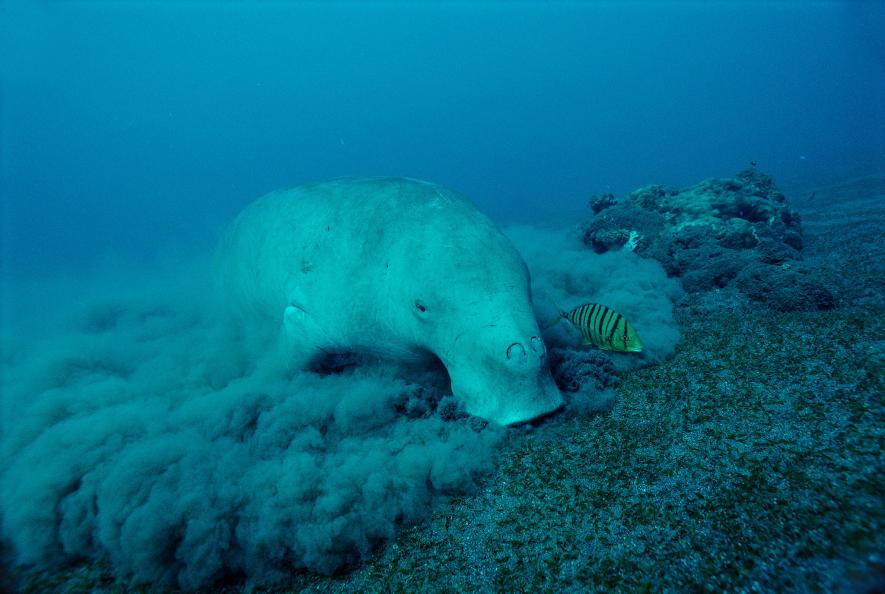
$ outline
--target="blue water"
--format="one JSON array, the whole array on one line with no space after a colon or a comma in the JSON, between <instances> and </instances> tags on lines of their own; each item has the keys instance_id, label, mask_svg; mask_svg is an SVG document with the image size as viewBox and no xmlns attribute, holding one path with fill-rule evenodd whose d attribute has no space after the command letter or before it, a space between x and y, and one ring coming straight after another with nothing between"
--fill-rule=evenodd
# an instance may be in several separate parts
<instances>
[{"instance_id":1,"label":"blue water","mask_svg":"<svg viewBox=\"0 0 885 594\"><path fill-rule=\"evenodd\" d=\"M2 7L2 265L4 277L81 271L108 256L147 257L172 244L211 243L217 228L248 202L271 189L340 175L401 175L429 179L461 190L498 220L539 220L580 212L591 193L621 193L647 183L689 184L706 177L730 175L753 160L780 181L809 179L885 159L885 4L878 2L791 2L405 3L259 3L11 2Z\"/></svg>"},{"instance_id":2,"label":"blue water","mask_svg":"<svg viewBox=\"0 0 885 594\"><path fill-rule=\"evenodd\" d=\"M480 588L496 588L551 566L551 548L564 544L541 523L496 528L525 502L576 502L570 509L548 506L547 525L570 525L581 511L571 543L580 553L575 584L592 586L587 568L606 567L600 579L637 575L654 550L660 570L687 589L713 569L734 588L763 588L799 577L822 590L842 579L838 567L821 579L791 527L818 516L807 542L849 543L851 555L880 531L879 497L852 494L851 487L879 493L871 470L877 310L867 308L859 320L757 311L739 330L729 329L715 308L763 307L717 287L693 308L673 312L685 293L661 264L627 248L598 254L582 242L576 225L589 220L588 198L608 191L619 197L646 183L686 186L751 168L741 183L767 183L769 173L804 219L808 248L801 263L785 242L783 263L752 268L772 277L757 279L759 296L776 287L784 304L795 277L810 283L820 273L820 292L851 285L857 299L843 303L881 303L876 192L885 170L885 2L0 2L0 591L16 561L60 588L56 574L74 564L87 583L100 560L115 582L187 589L224 582L247 588L288 581L293 571L344 572L343 587L360 590L346 572L371 559L386 565L377 546L442 509L481 514L466 524L445 519L446 541L478 563L440 565L447 575ZM288 234L268 243L264 218L240 233L244 248L220 258L231 295L253 295L253 316L230 322L228 295L214 289L213 247L221 230L245 206L270 190L339 176L419 177L463 192L504 227L531 271L534 307L498 307L494 297L513 294L528 305L524 270L494 230L452 238L443 208L412 226L390 226L400 245L417 245L392 265L385 251L384 289L363 269L379 259L370 242L339 232L321 257L294 262L303 275L317 267L327 279L350 256L352 273L329 284L339 300L290 290ZM556 317L556 301L569 308L599 302L629 321L642 336L643 353L600 355L570 348L566 323L542 329L550 351L580 391L564 394L564 412L551 420L581 418L578 431L556 448L551 472L520 459L502 473L533 478L495 493L484 488L489 472L511 461L501 445L515 436L557 439L545 423L510 431L465 414L448 372L430 356L426 367L402 368L396 360L359 365L343 356L314 368L280 372L298 345L333 354L388 343L390 352L451 354L455 343L475 346L451 364L453 383L489 385L511 372L514 337L483 350L478 328L506 328L508 316L519 317L520 329ZM662 376L681 379L641 395L654 404L609 424L618 429L596 443L585 439L617 401L616 373L681 359ZM628 527L636 503L671 510L652 493L694 493L692 485L707 480L709 513L646 530L644 522ZM691 456L711 456L697 436L727 435L723 449L751 439L751 420L779 411L758 456L704 470ZM536 542L542 563L527 563L508 583L497 568L501 543ZM755 524L718 544L704 536L716 518L750 517ZM685 535L684 556L660 559L660 533ZM746 361L781 356L790 378L761 372ZM784 240L792 210L756 227ZM833 493L814 508L791 482L808 477L809 492ZM618 459L619 436L637 434L649 439ZM756 496L739 505L728 496L746 477ZM703 258L720 251L691 251L703 278L720 279ZM530 389L550 377L545 362L523 374ZM437 549L401 547L417 566ZM660 482L648 477L653 453L665 462ZM588 493L615 493L607 479L626 481L608 504ZM708 417L707 402L723 401L723 420ZM785 319L794 343L767 329ZM857 198L852 213L828 197ZM492 401L501 389L477 390L476 398ZM365 233L380 238L388 227L380 222ZM707 348L707 335L735 334ZM830 180L862 180L825 191ZM469 500L479 487L492 503ZM752 350L735 352L755 332ZM281 323L288 343L276 348ZM280 211L265 210L268 227ZM759 551L786 551L784 560ZM253 246L270 246L255 260Z\"/></svg>"}]
</instances>

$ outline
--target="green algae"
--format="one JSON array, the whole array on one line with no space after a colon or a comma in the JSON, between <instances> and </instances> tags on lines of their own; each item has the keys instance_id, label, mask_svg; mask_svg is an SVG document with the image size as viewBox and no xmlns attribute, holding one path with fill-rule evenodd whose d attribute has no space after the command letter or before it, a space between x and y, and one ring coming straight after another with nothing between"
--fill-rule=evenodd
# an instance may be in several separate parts
<instances>
[{"instance_id":1,"label":"green algae","mask_svg":"<svg viewBox=\"0 0 885 594\"><path fill-rule=\"evenodd\" d=\"M865 341L882 333L881 319L857 308L834 312L777 314L749 305L714 316L696 311L689 302L679 312L685 340L673 361L623 375L615 408L609 415L577 418L514 437L500 456L498 470L478 499L454 504L445 517L454 517L444 538L433 527L440 515L401 534L396 550L369 564L389 578L407 574L435 591L754 591L831 591L866 571L883 545L885 474L885 412L881 360Z\"/></svg>"}]
</instances>

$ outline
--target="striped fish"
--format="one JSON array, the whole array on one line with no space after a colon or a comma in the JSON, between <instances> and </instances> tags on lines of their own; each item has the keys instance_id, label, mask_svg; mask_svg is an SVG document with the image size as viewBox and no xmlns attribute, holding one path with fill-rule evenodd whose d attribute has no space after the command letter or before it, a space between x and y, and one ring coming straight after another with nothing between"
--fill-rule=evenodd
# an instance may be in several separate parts
<instances>
[{"instance_id":1,"label":"striped fish","mask_svg":"<svg viewBox=\"0 0 885 594\"><path fill-rule=\"evenodd\" d=\"M638 335L632 325L619 313L603 304L589 303L577 307L569 311L561 311L559 319L564 318L568 320L581 332L584 344L592 345L604 350L619 352L642 352L642 345Z\"/></svg>"}]
</instances>

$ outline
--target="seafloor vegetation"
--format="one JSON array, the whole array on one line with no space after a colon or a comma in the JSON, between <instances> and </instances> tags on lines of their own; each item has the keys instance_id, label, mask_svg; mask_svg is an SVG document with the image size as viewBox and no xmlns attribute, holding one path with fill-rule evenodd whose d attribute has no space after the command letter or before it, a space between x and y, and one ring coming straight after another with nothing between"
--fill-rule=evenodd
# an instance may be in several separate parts
<instances>
[{"instance_id":1,"label":"seafloor vegetation","mask_svg":"<svg viewBox=\"0 0 885 594\"><path fill-rule=\"evenodd\" d=\"M621 374L614 406L609 413L549 420L537 427L513 430L478 494L456 499L379 548L371 559L348 572L330 577L302 574L280 592L528 591L532 592L641 591L850 592L876 591L874 582L885 574L885 349L885 176L869 176L815 189L814 194L791 203L803 215L803 264L836 299L832 308L784 311L742 294L735 285L691 294L676 308L683 338L675 356L663 364ZM25 591L127 592L103 566L79 565L57 573L24 575Z\"/></svg>"}]
</instances>

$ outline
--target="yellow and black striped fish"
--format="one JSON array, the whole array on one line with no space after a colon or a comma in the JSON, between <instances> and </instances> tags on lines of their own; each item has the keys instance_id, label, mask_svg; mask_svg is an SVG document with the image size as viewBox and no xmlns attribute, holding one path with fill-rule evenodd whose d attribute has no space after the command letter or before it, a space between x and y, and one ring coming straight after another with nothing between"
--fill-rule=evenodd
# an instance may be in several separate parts
<instances>
[{"instance_id":1,"label":"yellow and black striped fish","mask_svg":"<svg viewBox=\"0 0 885 594\"><path fill-rule=\"evenodd\" d=\"M619 313L603 304L589 303L576 307L569 311L561 311L560 318L568 319L581 333L583 338L583 344L589 344L604 350L609 350L617 352L642 352L642 345L638 335L632 325Z\"/></svg>"}]
</instances>

